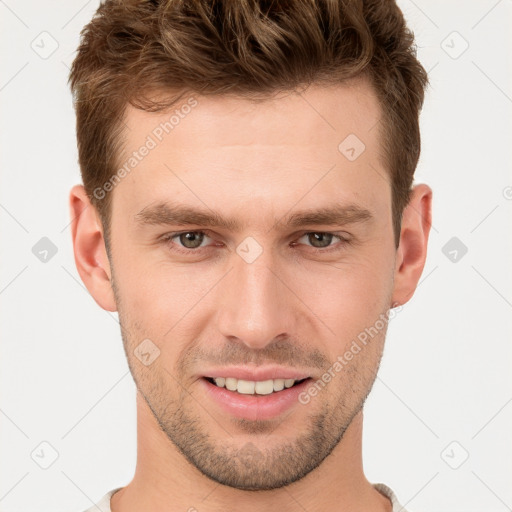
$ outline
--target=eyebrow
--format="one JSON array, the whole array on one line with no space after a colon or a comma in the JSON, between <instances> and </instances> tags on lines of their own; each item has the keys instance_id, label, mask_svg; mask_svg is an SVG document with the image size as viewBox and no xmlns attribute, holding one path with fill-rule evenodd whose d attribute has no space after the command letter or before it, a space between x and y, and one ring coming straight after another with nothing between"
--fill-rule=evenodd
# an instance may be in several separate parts
<instances>
[{"instance_id":1,"label":"eyebrow","mask_svg":"<svg viewBox=\"0 0 512 512\"><path fill-rule=\"evenodd\" d=\"M222 228L229 231L238 232L242 230L243 224L237 219L223 217L218 213L212 210L202 210L183 205L159 202L152 205L148 205L135 215L135 220L138 226L157 225L174 225L179 226L198 225L206 227ZM281 218L275 222L274 226L297 228L309 225L322 225L337 226L370 221L374 218L373 214L367 209L353 203L345 205L335 205L314 209L302 210Z\"/></svg>"}]
</instances>

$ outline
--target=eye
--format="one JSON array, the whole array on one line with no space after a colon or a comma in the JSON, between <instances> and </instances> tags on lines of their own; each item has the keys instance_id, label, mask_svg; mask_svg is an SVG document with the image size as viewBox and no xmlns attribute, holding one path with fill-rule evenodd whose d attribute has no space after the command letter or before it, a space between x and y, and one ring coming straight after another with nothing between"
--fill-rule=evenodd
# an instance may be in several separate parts
<instances>
[{"instance_id":1,"label":"eye","mask_svg":"<svg viewBox=\"0 0 512 512\"><path fill-rule=\"evenodd\" d=\"M208 236L207 232L198 230L199 231L187 231L167 233L160 238L168 246L171 251L187 255L203 253L202 252L215 244L208 245L202 243L214 240ZM313 252L326 253L333 251L341 250L350 243L349 239L343 236L333 233L325 232L309 232L303 234L297 241L292 243L293 246L300 244L302 239L306 239L305 245L310 245ZM331 242L339 240L339 243L335 244Z\"/></svg>"},{"instance_id":2,"label":"eye","mask_svg":"<svg viewBox=\"0 0 512 512\"><path fill-rule=\"evenodd\" d=\"M204 231L186 231L184 232L168 233L161 238L168 245L175 251L184 253L199 252L199 249L203 249L207 247L201 245L205 239L210 239Z\"/></svg>"},{"instance_id":3,"label":"eye","mask_svg":"<svg viewBox=\"0 0 512 512\"><path fill-rule=\"evenodd\" d=\"M305 238L309 242L313 248L322 252L327 252L331 250L335 250L343 248L343 246L349 243L348 239L340 235L337 235L333 233L323 232L308 232L298 239L298 241ZM331 244L334 238L335 241L336 239L340 241L340 244Z\"/></svg>"}]
</instances>

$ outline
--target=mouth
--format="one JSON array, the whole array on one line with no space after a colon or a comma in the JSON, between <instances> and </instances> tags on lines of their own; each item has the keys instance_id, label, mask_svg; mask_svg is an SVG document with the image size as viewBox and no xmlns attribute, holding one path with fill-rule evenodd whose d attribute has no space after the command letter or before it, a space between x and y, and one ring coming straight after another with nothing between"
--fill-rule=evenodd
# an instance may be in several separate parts
<instances>
[{"instance_id":1,"label":"mouth","mask_svg":"<svg viewBox=\"0 0 512 512\"><path fill-rule=\"evenodd\" d=\"M309 379L309 377L300 379L285 379L283 378L254 381L242 379L238 379L233 377L204 377L205 380L219 388L224 388L232 392L243 395L268 395L280 393L285 390L292 388L300 384Z\"/></svg>"},{"instance_id":2,"label":"mouth","mask_svg":"<svg viewBox=\"0 0 512 512\"><path fill-rule=\"evenodd\" d=\"M198 380L204 391L206 399L230 417L254 421L272 420L289 410L303 411L299 397L305 391L312 381L311 377L292 379L277 378L255 381L231 377L205 376Z\"/></svg>"}]
</instances>

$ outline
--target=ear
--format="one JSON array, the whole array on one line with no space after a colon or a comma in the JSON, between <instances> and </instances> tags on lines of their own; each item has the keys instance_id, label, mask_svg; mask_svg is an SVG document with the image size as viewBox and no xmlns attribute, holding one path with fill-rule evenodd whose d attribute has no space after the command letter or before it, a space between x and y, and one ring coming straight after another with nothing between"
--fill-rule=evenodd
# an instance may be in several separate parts
<instances>
[{"instance_id":1,"label":"ear","mask_svg":"<svg viewBox=\"0 0 512 512\"><path fill-rule=\"evenodd\" d=\"M83 282L90 293L99 306L108 311L116 311L117 309L111 283L111 273L110 264L107 256L102 226L96 209L91 203L82 185L76 185L71 190L69 198L70 213L72 221L71 226L72 240L76 267Z\"/></svg>"},{"instance_id":2,"label":"ear","mask_svg":"<svg viewBox=\"0 0 512 512\"><path fill-rule=\"evenodd\" d=\"M397 250L392 303L396 306L407 303L413 295L423 270L426 260L428 239L431 227L432 213L432 190L426 184L421 184L414 187L411 194L411 198L403 213L399 246Z\"/></svg>"}]
</instances>

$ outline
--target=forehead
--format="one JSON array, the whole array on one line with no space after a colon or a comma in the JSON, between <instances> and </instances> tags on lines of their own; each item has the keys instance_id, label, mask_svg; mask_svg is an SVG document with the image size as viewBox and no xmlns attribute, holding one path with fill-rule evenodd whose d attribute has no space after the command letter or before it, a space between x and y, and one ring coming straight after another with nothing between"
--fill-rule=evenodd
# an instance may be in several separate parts
<instances>
[{"instance_id":1,"label":"forehead","mask_svg":"<svg viewBox=\"0 0 512 512\"><path fill-rule=\"evenodd\" d=\"M285 209L300 200L302 207L313 207L322 196L327 200L358 199L379 209L379 199L383 191L389 192L387 173L382 167L377 125L381 115L380 106L371 86L365 80L356 80L347 84L327 87L312 86L302 93L281 93L267 100L256 102L232 96L204 96L193 94L183 96L168 112L151 113L129 107L126 112L123 150L118 163L128 171L114 190L114 209L122 208L123 213L132 216L151 203L170 200L196 205L248 210L248 202L260 208L281 203ZM390 195L386 193L380 207L385 208Z\"/></svg>"},{"instance_id":2,"label":"forehead","mask_svg":"<svg viewBox=\"0 0 512 512\"><path fill-rule=\"evenodd\" d=\"M381 116L381 109L373 89L366 79L358 78L341 85L327 86L313 85L303 92L281 92L263 100L254 101L233 95L213 96L203 96L194 93L186 94L166 112L147 112L128 105L125 122L128 129L124 134L128 149L135 147L141 142L141 136L150 134L162 144L161 138L171 138L181 147L197 147L195 141L190 139L191 132L202 138L201 143L213 146L224 145L229 142L235 145L247 145L255 143L270 145L290 142L291 137L297 142L314 142L321 147L332 143L331 137L325 138L326 133L336 134L335 139L355 131L364 142L372 143L372 129Z\"/></svg>"}]
</instances>

